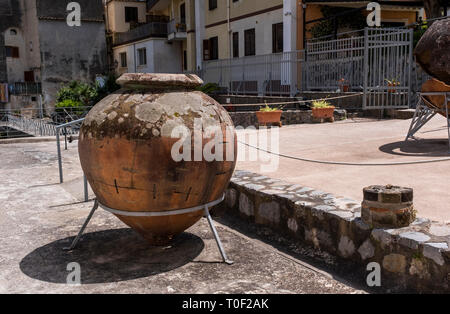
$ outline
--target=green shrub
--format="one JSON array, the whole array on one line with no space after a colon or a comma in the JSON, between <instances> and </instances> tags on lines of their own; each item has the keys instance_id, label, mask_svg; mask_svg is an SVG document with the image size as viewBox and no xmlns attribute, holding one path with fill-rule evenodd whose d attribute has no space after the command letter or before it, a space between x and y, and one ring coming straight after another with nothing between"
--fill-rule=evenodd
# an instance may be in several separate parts
<instances>
[{"instance_id":1,"label":"green shrub","mask_svg":"<svg viewBox=\"0 0 450 314\"><path fill-rule=\"evenodd\" d=\"M280 110L280 108L276 107L273 108L269 107L267 103L266 103L265 107L260 108L260 110L258 111L265 112L271 112Z\"/></svg>"},{"instance_id":2,"label":"green shrub","mask_svg":"<svg viewBox=\"0 0 450 314\"><path fill-rule=\"evenodd\" d=\"M330 103L325 100L316 100L312 101L312 107L315 108L327 108L332 107Z\"/></svg>"},{"instance_id":3,"label":"green shrub","mask_svg":"<svg viewBox=\"0 0 450 314\"><path fill-rule=\"evenodd\" d=\"M198 91L200 91L206 94L210 94L219 90L221 88L215 83L208 83L201 86L196 89Z\"/></svg>"},{"instance_id":4,"label":"green shrub","mask_svg":"<svg viewBox=\"0 0 450 314\"><path fill-rule=\"evenodd\" d=\"M57 93L57 107L61 108L63 102L67 100L71 100L74 102L82 103L84 106L88 106L92 105L92 103L98 96L98 92L96 87L89 84L77 81L73 81L68 84L63 86ZM72 104L68 102L67 104Z\"/></svg>"}]
</instances>

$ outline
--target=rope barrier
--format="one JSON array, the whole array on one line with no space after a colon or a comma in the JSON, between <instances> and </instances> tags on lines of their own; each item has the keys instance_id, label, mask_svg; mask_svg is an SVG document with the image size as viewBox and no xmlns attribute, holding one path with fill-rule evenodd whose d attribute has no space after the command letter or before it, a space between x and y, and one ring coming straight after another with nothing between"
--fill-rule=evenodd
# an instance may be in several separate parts
<instances>
[{"instance_id":1,"label":"rope barrier","mask_svg":"<svg viewBox=\"0 0 450 314\"><path fill-rule=\"evenodd\" d=\"M355 166L384 166L407 165L433 163L446 161L450 161L450 157L428 160L413 161L407 162L403 162L381 163L357 163L347 162L327 161L310 159L293 156L288 155L279 153L274 153L274 152L257 147L244 142L238 141L238 142L247 146L270 154L289 159L313 163L326 164L334 165Z\"/></svg>"},{"instance_id":2,"label":"rope barrier","mask_svg":"<svg viewBox=\"0 0 450 314\"><path fill-rule=\"evenodd\" d=\"M266 103L246 104L222 104L222 106L245 107L243 106L263 106L270 105L268 106L275 105L284 106L289 104L293 104L306 103L314 101L331 100L339 99L358 96L365 94L363 93L355 93L357 94L339 96L333 97L321 98L309 100L300 100L289 102L282 102Z\"/></svg>"}]
</instances>

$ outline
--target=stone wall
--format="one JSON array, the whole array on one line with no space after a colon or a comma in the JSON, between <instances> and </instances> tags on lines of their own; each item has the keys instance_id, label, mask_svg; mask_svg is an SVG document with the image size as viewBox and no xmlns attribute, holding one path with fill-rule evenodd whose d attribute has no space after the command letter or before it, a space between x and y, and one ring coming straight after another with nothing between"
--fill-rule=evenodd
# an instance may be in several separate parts
<instances>
[{"instance_id":1,"label":"stone wall","mask_svg":"<svg viewBox=\"0 0 450 314\"><path fill-rule=\"evenodd\" d=\"M231 104L254 104L265 103L290 102L298 100L309 100L352 95L358 93L346 93L305 91L300 93L295 97L283 97L261 96L218 95L212 95L218 102L224 105ZM362 95L354 95L356 96L332 100L328 100L331 104L338 108L346 109L361 110L363 100ZM290 105L284 107L287 109L292 109L307 108L307 104L295 105ZM254 107L244 107L244 109L250 110L254 109Z\"/></svg>"},{"instance_id":2,"label":"stone wall","mask_svg":"<svg viewBox=\"0 0 450 314\"><path fill-rule=\"evenodd\" d=\"M287 125L307 123L313 123L312 114L311 110L287 110L282 113L281 121L283 125ZM257 126L258 122L254 111L247 111L245 112L229 112L235 126L240 126L245 128L251 126ZM335 120L342 120L347 118L346 110L335 110Z\"/></svg>"},{"instance_id":3,"label":"stone wall","mask_svg":"<svg viewBox=\"0 0 450 314\"><path fill-rule=\"evenodd\" d=\"M450 226L419 218L409 227L398 229L373 229L361 220L361 210L359 202L343 197L337 197L329 193L244 171L237 170L226 193L225 206L228 214L239 217L249 223L267 227L277 233L294 241L300 241L312 246L316 249L330 253L344 262L354 266L353 270L365 279L368 274L366 268L369 263L376 262L381 266L381 290L388 291L450 292Z\"/></svg>"}]
</instances>

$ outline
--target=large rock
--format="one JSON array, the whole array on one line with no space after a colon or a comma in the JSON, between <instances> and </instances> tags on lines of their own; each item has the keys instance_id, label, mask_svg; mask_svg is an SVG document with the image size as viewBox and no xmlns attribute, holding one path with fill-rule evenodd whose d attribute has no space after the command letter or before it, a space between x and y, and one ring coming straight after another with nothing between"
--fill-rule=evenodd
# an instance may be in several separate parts
<instances>
[{"instance_id":1,"label":"large rock","mask_svg":"<svg viewBox=\"0 0 450 314\"><path fill-rule=\"evenodd\" d=\"M450 84L450 18L446 18L446 19L435 21L429 29L425 33L420 40L417 45L414 53L417 61L424 70L426 72L430 75L447 84Z\"/></svg>"}]
</instances>

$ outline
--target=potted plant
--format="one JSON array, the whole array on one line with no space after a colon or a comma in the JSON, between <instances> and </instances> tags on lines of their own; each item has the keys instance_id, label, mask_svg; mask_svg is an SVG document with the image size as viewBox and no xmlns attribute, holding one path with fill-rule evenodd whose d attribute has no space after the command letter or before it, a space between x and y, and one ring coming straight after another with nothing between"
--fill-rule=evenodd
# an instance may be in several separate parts
<instances>
[{"instance_id":1,"label":"potted plant","mask_svg":"<svg viewBox=\"0 0 450 314\"><path fill-rule=\"evenodd\" d=\"M338 82L339 87L342 92L349 92L349 83L345 78L341 78Z\"/></svg>"},{"instance_id":2,"label":"potted plant","mask_svg":"<svg viewBox=\"0 0 450 314\"><path fill-rule=\"evenodd\" d=\"M280 108L275 107L273 108L269 107L266 102L266 106L262 108L258 111L256 113L258 124L266 126L268 124L275 124L279 126L280 127L282 126L281 119L282 110L280 110Z\"/></svg>"},{"instance_id":3,"label":"potted plant","mask_svg":"<svg viewBox=\"0 0 450 314\"><path fill-rule=\"evenodd\" d=\"M312 115L314 119L327 121L332 122L334 121L334 111L335 107L325 100L316 100L312 101Z\"/></svg>"},{"instance_id":4,"label":"potted plant","mask_svg":"<svg viewBox=\"0 0 450 314\"><path fill-rule=\"evenodd\" d=\"M385 79L385 80L388 84L389 87L395 87L400 86L400 82L396 79L394 78L391 80ZM388 89L388 92L391 93L395 93L396 91L396 89Z\"/></svg>"}]
</instances>

